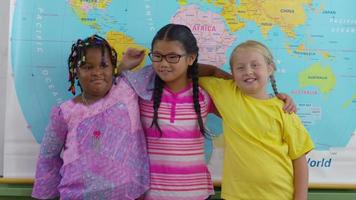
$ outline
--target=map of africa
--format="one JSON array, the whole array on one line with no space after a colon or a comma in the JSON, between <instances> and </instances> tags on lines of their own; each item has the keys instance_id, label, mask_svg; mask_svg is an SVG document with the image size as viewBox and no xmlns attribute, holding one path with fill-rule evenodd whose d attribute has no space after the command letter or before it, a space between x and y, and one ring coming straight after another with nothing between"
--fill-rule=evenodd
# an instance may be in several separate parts
<instances>
[{"instance_id":1,"label":"map of africa","mask_svg":"<svg viewBox=\"0 0 356 200\"><path fill-rule=\"evenodd\" d=\"M278 90L292 96L298 107L298 114L309 131L315 143L317 150L327 150L331 148L343 148L347 146L356 127L356 14L352 8L356 8L356 1L345 0L340 3L333 1L309 0L288 1L282 0L265 1L247 0L230 1L226 0L171 0L167 1L149 0L64 0L60 1L28 0L17 0L12 24L11 49L12 74L21 109L37 142L40 142L47 124L50 107L73 97L68 91L67 72L67 58L70 52L71 44L79 38L83 38L96 33L106 38L116 49L120 59L124 51L129 47L144 49L149 52L151 40L158 29L168 23L180 23L189 26L197 38L200 49L199 62L215 65L229 71L228 59L233 48L239 43L249 39L263 41L273 52L277 66L276 77ZM215 132L220 133L219 120L211 117L209 125ZM212 144L207 141L208 150ZM145 64L150 64L147 58Z\"/></svg>"}]
</instances>

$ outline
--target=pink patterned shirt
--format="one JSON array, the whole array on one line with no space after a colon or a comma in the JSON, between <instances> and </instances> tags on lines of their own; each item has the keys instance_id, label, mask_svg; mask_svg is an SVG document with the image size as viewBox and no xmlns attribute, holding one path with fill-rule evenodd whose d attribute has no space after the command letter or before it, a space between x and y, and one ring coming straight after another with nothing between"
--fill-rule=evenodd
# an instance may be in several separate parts
<instances>
[{"instance_id":1,"label":"pink patterned shirt","mask_svg":"<svg viewBox=\"0 0 356 200\"><path fill-rule=\"evenodd\" d=\"M88 106L69 100L52 109L50 121L43 139L37 165L36 176L32 196L41 199L46 199L60 196L61 199L94 199L107 200L116 199L125 200L139 198L149 187L149 170L146 144L140 120L137 94L122 77L116 79L117 85L113 85L109 93L102 99Z\"/></svg>"}]
</instances>

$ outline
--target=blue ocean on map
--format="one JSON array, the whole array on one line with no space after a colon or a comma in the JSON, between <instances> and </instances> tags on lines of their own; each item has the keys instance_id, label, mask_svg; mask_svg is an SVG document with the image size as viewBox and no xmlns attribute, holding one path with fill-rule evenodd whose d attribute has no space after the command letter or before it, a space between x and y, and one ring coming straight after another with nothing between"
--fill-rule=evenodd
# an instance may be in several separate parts
<instances>
[{"instance_id":1,"label":"blue ocean on map","mask_svg":"<svg viewBox=\"0 0 356 200\"><path fill-rule=\"evenodd\" d=\"M36 141L40 142L47 124L51 107L74 97L66 90L69 86L67 79L67 59L72 43L79 38L84 38L93 34L99 34L105 37L111 32L123 34L122 45L129 45L128 40L143 48L149 49L153 36L159 28L175 19L180 19L183 23L190 22L194 24L223 27L220 31L230 33L229 37L234 36L234 41L223 43L225 50L224 55L227 59L236 45L243 41L251 39L261 41L269 47L274 55L277 67L276 77L279 91L291 95L298 108L298 114L310 133L318 150L325 150L335 147L341 148L346 146L356 128L355 120L356 108L356 14L352 8L356 8L356 2L349 0L343 2L311 0L309 4L299 5L305 15L305 20L300 22L282 18L278 20L278 16L271 16L270 21L261 22L259 17L252 15L244 15L245 11L239 0L228 7L239 9L235 17L238 23L232 22L222 6L211 1L169 1L147 0L143 1L133 0L113 1L109 0L89 1L67 0L68 1L18 0L16 4L12 25L11 42L11 59L13 79L21 110ZM221 119L209 116L208 127L217 134L221 134ZM219 20L222 24L213 24L205 17L192 17L188 14L181 14L186 10L205 14ZM297 12L297 7L281 8L281 12ZM206 140L207 151L211 153L213 142ZM228 60L222 65L217 66L229 71ZM266 32L262 32L268 25L273 26ZM117 49L118 53L123 53L123 49ZM214 64L215 60L211 60L209 64ZM146 58L146 65L151 62Z\"/></svg>"}]
</instances>

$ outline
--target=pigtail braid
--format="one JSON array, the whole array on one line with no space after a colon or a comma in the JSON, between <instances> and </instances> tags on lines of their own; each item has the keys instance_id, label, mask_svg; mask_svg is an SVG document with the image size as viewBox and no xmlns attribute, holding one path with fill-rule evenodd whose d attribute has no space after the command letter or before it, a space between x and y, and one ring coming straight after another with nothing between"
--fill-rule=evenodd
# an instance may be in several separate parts
<instances>
[{"instance_id":1,"label":"pigtail braid","mask_svg":"<svg viewBox=\"0 0 356 200\"><path fill-rule=\"evenodd\" d=\"M78 39L76 43L72 45L71 50L71 52L68 58L68 66L69 76L68 81L70 82L70 86L68 89L74 96L76 92L75 87L75 81L77 78L77 67L79 67L81 63L82 54L84 43L83 45L83 40Z\"/></svg>"},{"instance_id":2,"label":"pigtail braid","mask_svg":"<svg viewBox=\"0 0 356 200\"><path fill-rule=\"evenodd\" d=\"M199 89L198 70L198 66L197 62L198 58L196 58L196 59L192 65L190 67L189 65L188 73L191 79L192 79L193 87L193 96L194 108L198 118L198 122L201 134L202 133L205 137L205 129L201 114L201 107L199 101Z\"/></svg>"},{"instance_id":3,"label":"pigtail braid","mask_svg":"<svg viewBox=\"0 0 356 200\"><path fill-rule=\"evenodd\" d=\"M276 96L278 93L279 93L277 89L276 81L274 75L272 75L274 74L270 75L270 80L273 91Z\"/></svg>"},{"instance_id":4,"label":"pigtail braid","mask_svg":"<svg viewBox=\"0 0 356 200\"><path fill-rule=\"evenodd\" d=\"M162 135L162 131L159 126L158 121L158 110L160 106L163 89L163 81L158 77L160 76L156 76L155 79L154 89L153 98L153 102L154 114L151 126L155 126L158 130Z\"/></svg>"},{"instance_id":5,"label":"pigtail braid","mask_svg":"<svg viewBox=\"0 0 356 200\"><path fill-rule=\"evenodd\" d=\"M76 56L75 58L76 50L76 46L74 43L71 48L71 52L68 58L68 62L67 60L68 66L68 73L69 75L68 80L70 83L70 87L68 89L74 96L75 92L75 81L76 73L75 66L74 66L76 62Z\"/></svg>"}]
</instances>

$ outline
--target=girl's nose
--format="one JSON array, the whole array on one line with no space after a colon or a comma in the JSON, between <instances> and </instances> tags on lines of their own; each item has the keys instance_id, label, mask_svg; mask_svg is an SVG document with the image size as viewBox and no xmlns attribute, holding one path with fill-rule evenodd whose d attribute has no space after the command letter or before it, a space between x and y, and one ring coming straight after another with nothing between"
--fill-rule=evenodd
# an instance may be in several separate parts
<instances>
[{"instance_id":1,"label":"girl's nose","mask_svg":"<svg viewBox=\"0 0 356 200\"><path fill-rule=\"evenodd\" d=\"M169 66L169 64L167 60L166 59L162 59L162 61L160 63L160 67L165 68Z\"/></svg>"},{"instance_id":2,"label":"girl's nose","mask_svg":"<svg viewBox=\"0 0 356 200\"><path fill-rule=\"evenodd\" d=\"M99 75L103 73L103 68L100 66L96 66L92 69L94 70L92 71L94 75Z\"/></svg>"},{"instance_id":3,"label":"girl's nose","mask_svg":"<svg viewBox=\"0 0 356 200\"><path fill-rule=\"evenodd\" d=\"M246 67L246 74L252 74L253 72L253 70L251 66L247 66L249 67Z\"/></svg>"}]
</instances>

